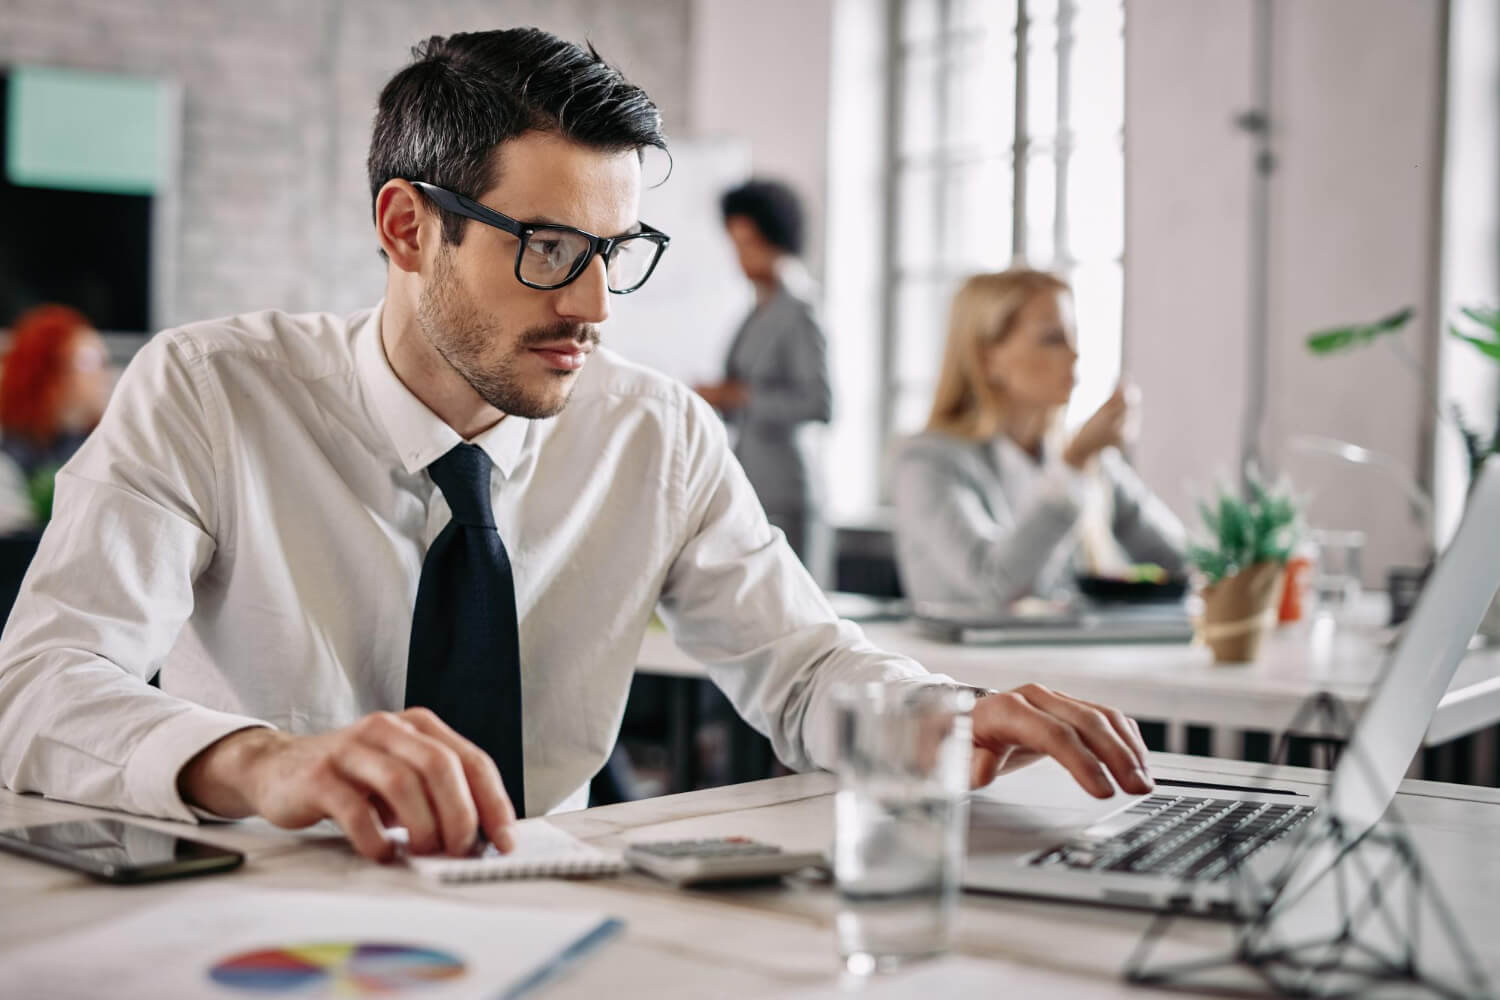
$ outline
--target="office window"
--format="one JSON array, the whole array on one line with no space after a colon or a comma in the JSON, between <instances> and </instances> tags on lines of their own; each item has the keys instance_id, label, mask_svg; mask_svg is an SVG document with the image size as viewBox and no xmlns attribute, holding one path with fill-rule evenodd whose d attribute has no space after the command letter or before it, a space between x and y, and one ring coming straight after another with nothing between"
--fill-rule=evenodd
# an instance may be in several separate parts
<instances>
[{"instance_id":1,"label":"office window","mask_svg":"<svg viewBox=\"0 0 1500 1000\"><path fill-rule=\"evenodd\" d=\"M1121 361L1124 173L1123 152L1123 0L894 0L890 105L891 222L884 259L888 299L879 397L886 401L880 438L913 432L925 423L941 361L950 295L963 276L1020 262L1062 273L1074 285L1080 336L1079 382L1068 417L1075 422L1104 400L1118 377Z\"/></svg>"}]
</instances>

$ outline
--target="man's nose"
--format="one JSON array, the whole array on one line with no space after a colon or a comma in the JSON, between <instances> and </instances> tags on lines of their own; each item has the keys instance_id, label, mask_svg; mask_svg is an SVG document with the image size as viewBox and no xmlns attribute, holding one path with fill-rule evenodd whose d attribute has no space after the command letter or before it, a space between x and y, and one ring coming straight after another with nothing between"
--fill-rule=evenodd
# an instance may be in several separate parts
<instances>
[{"instance_id":1,"label":"man's nose","mask_svg":"<svg viewBox=\"0 0 1500 1000\"><path fill-rule=\"evenodd\" d=\"M606 266L602 257L595 256L575 280L558 291L556 302L557 314L562 318L584 323L596 324L604 322L609 316L609 297Z\"/></svg>"}]
</instances>

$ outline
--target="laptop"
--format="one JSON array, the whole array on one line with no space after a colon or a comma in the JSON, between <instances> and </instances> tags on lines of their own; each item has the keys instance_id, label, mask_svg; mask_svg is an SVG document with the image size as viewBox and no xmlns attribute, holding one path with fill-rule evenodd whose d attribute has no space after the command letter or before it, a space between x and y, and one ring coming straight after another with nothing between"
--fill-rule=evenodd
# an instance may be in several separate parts
<instances>
[{"instance_id":1,"label":"laptop","mask_svg":"<svg viewBox=\"0 0 1500 1000\"><path fill-rule=\"evenodd\" d=\"M1500 465L1489 462L1472 491L1462 525L1431 576L1319 801L1298 789L1271 787L1251 790L1188 789L1159 785L1155 794L1134 798L1073 833L1054 825L1021 822L1025 812L989 801L982 789L971 804L971 839L964 888L1225 916L1269 901L1244 899L1245 885L1268 887L1276 884L1293 852L1298 828L1314 819L1316 810L1328 810L1352 838L1367 832L1387 810L1500 580ZM1306 864L1298 862L1298 878L1309 877ZM1238 867L1241 878L1227 877Z\"/></svg>"},{"instance_id":2,"label":"laptop","mask_svg":"<svg viewBox=\"0 0 1500 1000\"><path fill-rule=\"evenodd\" d=\"M1143 604L1085 602L1040 613L1023 614L1007 613L991 607L963 604L917 603L913 618L924 633L945 641L978 645L1099 644L1141 643L1188 643L1194 636L1193 622L1184 601Z\"/></svg>"}]
</instances>

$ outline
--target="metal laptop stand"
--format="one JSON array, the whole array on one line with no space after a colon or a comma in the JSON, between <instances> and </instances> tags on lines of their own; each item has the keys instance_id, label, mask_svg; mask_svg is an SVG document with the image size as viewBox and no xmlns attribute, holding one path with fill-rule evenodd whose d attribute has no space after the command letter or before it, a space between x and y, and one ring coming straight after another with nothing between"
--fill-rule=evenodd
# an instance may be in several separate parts
<instances>
[{"instance_id":1,"label":"metal laptop stand","mask_svg":"<svg viewBox=\"0 0 1500 1000\"><path fill-rule=\"evenodd\" d=\"M1401 995L1451 998L1494 997L1492 987L1464 937L1458 923L1420 861L1393 802L1382 822L1359 834L1348 829L1334 816L1320 812L1296 830L1290 861L1266 884L1245 865L1233 861L1225 875L1238 905L1230 926L1231 948L1204 957L1153 962L1152 954L1163 947L1166 932L1182 913L1170 910L1156 917L1128 962L1124 976L1132 983L1192 992L1239 996L1368 997L1396 988ZM1282 760L1293 732L1308 731L1307 721L1322 723L1318 731L1350 733L1353 725L1345 706L1325 692L1308 699L1282 737L1272 763ZM1323 924L1332 930L1303 936L1280 927L1291 909L1317 892L1335 897L1334 911ZM1439 933L1453 954L1462 982L1452 982L1432 973L1422 960L1423 929ZM1372 778L1367 761L1360 760L1358 772ZM1191 893L1191 882L1183 881L1184 893Z\"/></svg>"}]
</instances>

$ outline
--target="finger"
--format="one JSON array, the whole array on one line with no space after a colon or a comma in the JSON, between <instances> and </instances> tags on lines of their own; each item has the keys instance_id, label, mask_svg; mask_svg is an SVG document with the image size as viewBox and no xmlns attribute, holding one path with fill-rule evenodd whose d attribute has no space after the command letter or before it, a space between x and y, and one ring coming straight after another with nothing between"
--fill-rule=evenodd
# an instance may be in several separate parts
<instances>
[{"instance_id":1,"label":"finger","mask_svg":"<svg viewBox=\"0 0 1500 1000\"><path fill-rule=\"evenodd\" d=\"M989 784L996 778L1000 764L1000 757L996 752L988 748L976 746L973 750L971 761L971 768L970 787L974 789L983 788Z\"/></svg>"},{"instance_id":2,"label":"finger","mask_svg":"<svg viewBox=\"0 0 1500 1000\"><path fill-rule=\"evenodd\" d=\"M340 780L321 797L321 807L340 827L358 854L375 861L388 861L394 851L394 846L386 836L375 807L366 795L346 782Z\"/></svg>"},{"instance_id":3,"label":"finger","mask_svg":"<svg viewBox=\"0 0 1500 1000\"><path fill-rule=\"evenodd\" d=\"M1039 708L1017 690L982 699L975 713L975 742L988 748L999 751L1012 744L1051 756L1073 776L1080 786L1097 798L1109 798L1115 793L1108 771L1075 730L1064 720Z\"/></svg>"},{"instance_id":4,"label":"finger","mask_svg":"<svg viewBox=\"0 0 1500 1000\"><path fill-rule=\"evenodd\" d=\"M424 784L427 800L438 822L438 838L443 850L452 855L460 856L471 852L478 829L478 816L461 762L457 754L442 742L421 732L405 720L394 719L387 725L368 727L360 734L361 741L400 759L416 771Z\"/></svg>"},{"instance_id":5,"label":"finger","mask_svg":"<svg viewBox=\"0 0 1500 1000\"><path fill-rule=\"evenodd\" d=\"M1109 706L1090 702L1082 702L1105 715L1117 732L1125 741L1135 755L1138 765L1143 772L1149 773L1149 752L1139 727L1134 719L1122 712Z\"/></svg>"},{"instance_id":6,"label":"finger","mask_svg":"<svg viewBox=\"0 0 1500 1000\"><path fill-rule=\"evenodd\" d=\"M1149 774L1150 752L1144 741L1140 727L1134 718L1109 706L1090 702L1083 702L1105 714L1135 753L1141 769Z\"/></svg>"},{"instance_id":7,"label":"finger","mask_svg":"<svg viewBox=\"0 0 1500 1000\"><path fill-rule=\"evenodd\" d=\"M1120 787L1129 792L1146 795L1153 787L1144 769L1142 760L1125 734L1130 730L1123 715L1114 709L1097 707L1037 685L1021 689L1021 693L1040 709L1066 721L1085 743L1090 751L1107 767Z\"/></svg>"},{"instance_id":8,"label":"finger","mask_svg":"<svg viewBox=\"0 0 1500 1000\"><path fill-rule=\"evenodd\" d=\"M421 778L411 766L399 758L358 741L351 741L337 750L333 757L333 765L342 776L362 786L381 799L394 815L398 823L408 830L410 851L419 854L432 853L441 847L436 819Z\"/></svg>"},{"instance_id":9,"label":"finger","mask_svg":"<svg viewBox=\"0 0 1500 1000\"><path fill-rule=\"evenodd\" d=\"M489 755L454 731L435 714L425 709L408 709L400 715L423 733L441 742L458 754L479 819L479 823L489 840L503 853L514 849L513 827L516 821L516 813L503 784L499 770Z\"/></svg>"},{"instance_id":10,"label":"finger","mask_svg":"<svg viewBox=\"0 0 1500 1000\"><path fill-rule=\"evenodd\" d=\"M1152 790L1153 786L1135 746L1125 734L1130 731L1124 716L1112 709L1099 707L1044 689L1034 694L1027 692L1038 707L1068 722L1092 752L1107 768L1118 785L1128 792L1144 795Z\"/></svg>"}]
</instances>

